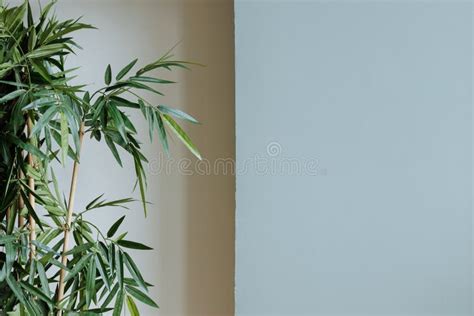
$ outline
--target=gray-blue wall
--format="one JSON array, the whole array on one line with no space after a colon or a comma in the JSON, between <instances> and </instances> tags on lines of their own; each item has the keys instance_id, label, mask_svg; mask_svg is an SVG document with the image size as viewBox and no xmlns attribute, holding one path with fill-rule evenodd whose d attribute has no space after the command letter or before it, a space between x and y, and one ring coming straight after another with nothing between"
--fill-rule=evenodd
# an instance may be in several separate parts
<instances>
[{"instance_id":1,"label":"gray-blue wall","mask_svg":"<svg viewBox=\"0 0 474 316\"><path fill-rule=\"evenodd\" d=\"M299 315L396 316L472 315L472 134L472 61L472 4L467 1L265 1L235 0L236 39L236 116L237 122L236 315Z\"/></svg>"}]
</instances>

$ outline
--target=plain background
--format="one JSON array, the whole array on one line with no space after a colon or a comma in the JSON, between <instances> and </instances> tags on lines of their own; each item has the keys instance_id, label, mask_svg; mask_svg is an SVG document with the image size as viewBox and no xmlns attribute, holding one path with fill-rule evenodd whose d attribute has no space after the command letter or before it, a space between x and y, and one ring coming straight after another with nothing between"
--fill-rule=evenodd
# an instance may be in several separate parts
<instances>
[{"instance_id":1,"label":"plain background","mask_svg":"<svg viewBox=\"0 0 474 316\"><path fill-rule=\"evenodd\" d=\"M261 165L252 170L237 174L236 309L238 316L262 315L363 316L472 316L472 132L472 4L467 1L261 1L237 0L235 7L236 39L236 100L237 160L238 170L258 157L279 163L293 159L299 162L312 158L317 164L317 174L279 172L263 171Z\"/></svg>"},{"instance_id":2,"label":"plain background","mask_svg":"<svg viewBox=\"0 0 474 316\"><path fill-rule=\"evenodd\" d=\"M167 97L159 98L148 95L150 101L183 109L204 123L199 126L184 125L204 157L211 162L219 158L234 158L234 118L233 8L231 0L123 1L119 0L77 1L62 0L57 4L57 13L63 18L76 18L83 15L83 21L97 26L100 30L87 30L77 33L76 37L83 50L69 60L71 67L79 66L77 82L90 84L91 89L102 86L105 67L110 63L115 73L137 56L140 65L155 60L180 41L175 50L176 58L194 61L207 65L195 68L190 72L179 70L163 73L163 77L180 83L163 89ZM130 239L143 242L153 247L154 251L133 253L147 280L156 285L150 292L160 306L160 310L143 309L143 315L233 315L234 288L234 178L232 174L189 175L178 172L177 163L181 157L196 161L176 139L170 143L172 154L169 160L161 154L161 146L157 139L153 144L149 143L145 122L140 115L133 115L142 134L143 148L151 163L147 171L149 183L148 198L151 203L146 220L139 203L134 204L121 230L128 230ZM77 210L101 193L110 199L138 195L132 192L135 178L132 161L123 154L124 168L117 166L105 143L99 144L86 139L81 162L78 184ZM105 209L89 217L97 224L106 229L125 212ZM70 169L66 168L62 177L64 189L68 188ZM168 165L170 172L165 172Z\"/></svg>"}]
</instances>

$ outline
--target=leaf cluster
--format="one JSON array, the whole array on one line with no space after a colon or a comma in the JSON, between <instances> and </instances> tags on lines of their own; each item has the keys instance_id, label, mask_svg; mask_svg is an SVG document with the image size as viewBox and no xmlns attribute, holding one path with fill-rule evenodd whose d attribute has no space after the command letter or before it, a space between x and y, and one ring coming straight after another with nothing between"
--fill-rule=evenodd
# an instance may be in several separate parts
<instances>
[{"instance_id":1,"label":"leaf cluster","mask_svg":"<svg viewBox=\"0 0 474 316\"><path fill-rule=\"evenodd\" d=\"M164 151L169 152L169 135L173 133L198 159L201 155L177 120L198 123L196 119L180 110L161 104L153 104L142 96L144 92L162 96L160 87L175 83L156 75L177 68L188 68L192 63L175 59L170 52L150 63L141 66L137 58L116 71L109 64L104 71L104 86L94 91L89 91L85 85L71 85L75 69L66 68L66 58L80 47L71 35L76 31L95 28L79 19L60 21L54 14L54 1L47 3L35 18L28 0L17 6L0 5L0 295L0 313L14 315L53 315L59 312L69 315L101 314L109 310L119 316L125 306L132 315L139 315L136 301L155 307L156 303L147 294L150 284L146 282L129 251L152 249L136 241L126 239L127 233L119 231L125 217L120 217L105 233L87 218L89 213L103 208L128 207L134 200L130 198L109 201L100 196L91 201L84 210L73 210L71 224L68 225L68 203L54 173L55 168L69 160L79 162L82 144L81 139L86 136L107 145L118 165L122 165L122 155L130 155L133 160L142 207L147 213L145 164L147 159L142 152L135 125L129 113L137 110L147 121L150 140L157 134ZM61 269L66 271L65 284L66 296L58 300L58 283ZM65 252L61 251L65 242L63 234L72 234L75 246ZM31 237L33 222L37 225L36 238ZM61 256L67 256L66 264L61 263Z\"/></svg>"}]
</instances>

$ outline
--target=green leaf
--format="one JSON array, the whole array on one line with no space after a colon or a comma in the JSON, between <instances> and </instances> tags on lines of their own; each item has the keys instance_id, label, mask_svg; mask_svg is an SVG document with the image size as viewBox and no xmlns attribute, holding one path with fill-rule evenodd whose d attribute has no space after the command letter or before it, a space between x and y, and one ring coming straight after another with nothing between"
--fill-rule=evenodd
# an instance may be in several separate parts
<instances>
[{"instance_id":1,"label":"green leaf","mask_svg":"<svg viewBox=\"0 0 474 316\"><path fill-rule=\"evenodd\" d=\"M123 288L124 271L123 256L121 251L119 250L118 249L115 253L115 266L116 270L117 280L120 285L121 288Z\"/></svg>"},{"instance_id":2,"label":"green leaf","mask_svg":"<svg viewBox=\"0 0 474 316\"><path fill-rule=\"evenodd\" d=\"M64 269L66 271L71 271L71 269L70 269L57 260L53 258L48 258L47 262L48 262L57 267L61 269ZM42 259L46 257L46 256L42 258Z\"/></svg>"},{"instance_id":3,"label":"green leaf","mask_svg":"<svg viewBox=\"0 0 474 316\"><path fill-rule=\"evenodd\" d=\"M35 296L39 298L49 304L53 304L53 302L50 297L35 287L25 282L20 282L20 285L28 292L33 296Z\"/></svg>"},{"instance_id":4,"label":"green leaf","mask_svg":"<svg viewBox=\"0 0 474 316\"><path fill-rule=\"evenodd\" d=\"M164 94L159 91L148 86L140 82L132 80L128 81L127 80L128 85L133 87L139 89L150 91L159 95L164 96Z\"/></svg>"},{"instance_id":5,"label":"green leaf","mask_svg":"<svg viewBox=\"0 0 474 316\"><path fill-rule=\"evenodd\" d=\"M38 274L41 284L43 292L47 295L50 296L51 294L49 286L48 280L44 267L41 263L42 262L37 261L37 268Z\"/></svg>"},{"instance_id":6,"label":"green leaf","mask_svg":"<svg viewBox=\"0 0 474 316\"><path fill-rule=\"evenodd\" d=\"M0 104L2 104L6 103L6 102L14 99L22 95L27 91L23 89L19 89L9 93L0 98Z\"/></svg>"},{"instance_id":7,"label":"green leaf","mask_svg":"<svg viewBox=\"0 0 474 316\"><path fill-rule=\"evenodd\" d=\"M48 45L45 45L38 48L26 54L25 57L28 58L32 59L36 58L40 58L53 55L58 53L65 49L65 45L63 44L52 44Z\"/></svg>"},{"instance_id":8,"label":"green leaf","mask_svg":"<svg viewBox=\"0 0 474 316\"><path fill-rule=\"evenodd\" d=\"M18 239L18 236L14 235L3 235L5 236L0 236L0 245L6 245L4 244L9 243Z\"/></svg>"},{"instance_id":9,"label":"green leaf","mask_svg":"<svg viewBox=\"0 0 474 316\"><path fill-rule=\"evenodd\" d=\"M50 108L46 110L44 114L41 117L34 125L31 133L34 135L38 134L49 122L54 116L57 113L58 109L57 107L50 107Z\"/></svg>"},{"instance_id":10,"label":"green leaf","mask_svg":"<svg viewBox=\"0 0 474 316\"><path fill-rule=\"evenodd\" d=\"M140 193L143 209L144 209L145 217L147 216L146 198L145 193L145 181L143 172L143 168L139 157L135 153L134 155L134 160L135 170L139 186Z\"/></svg>"},{"instance_id":11,"label":"green leaf","mask_svg":"<svg viewBox=\"0 0 474 316\"><path fill-rule=\"evenodd\" d=\"M121 246L126 248L142 250L152 250L153 248L137 242L126 240L119 240L117 243Z\"/></svg>"},{"instance_id":12,"label":"green leaf","mask_svg":"<svg viewBox=\"0 0 474 316\"><path fill-rule=\"evenodd\" d=\"M62 208L65 209L65 206L61 197L61 193L60 193L58 181L55 175L53 168L51 168L51 173L54 190L56 199Z\"/></svg>"},{"instance_id":13,"label":"green leaf","mask_svg":"<svg viewBox=\"0 0 474 316\"><path fill-rule=\"evenodd\" d=\"M61 136L61 145L62 159L63 165L65 164L69 147L68 139L69 137L69 131L67 118L64 112L61 112L60 116Z\"/></svg>"},{"instance_id":14,"label":"green leaf","mask_svg":"<svg viewBox=\"0 0 474 316\"><path fill-rule=\"evenodd\" d=\"M113 155L115 159L119 164L121 167L123 166L122 163L120 156L115 145L113 141L109 136L105 135L105 139L106 143Z\"/></svg>"},{"instance_id":15,"label":"green leaf","mask_svg":"<svg viewBox=\"0 0 474 316\"><path fill-rule=\"evenodd\" d=\"M88 250L95 246L95 243L84 243L86 244L77 245L75 246L71 249L62 254L66 256L80 253Z\"/></svg>"},{"instance_id":16,"label":"green leaf","mask_svg":"<svg viewBox=\"0 0 474 316\"><path fill-rule=\"evenodd\" d=\"M74 277L78 272L82 270L85 265L88 261L90 257L93 254L89 253L81 258L72 268L64 280L66 282Z\"/></svg>"},{"instance_id":17,"label":"green leaf","mask_svg":"<svg viewBox=\"0 0 474 316\"><path fill-rule=\"evenodd\" d=\"M131 316L138 316L140 315L137 307L133 299L130 295L127 295L127 303L128 309L130 313Z\"/></svg>"},{"instance_id":18,"label":"green leaf","mask_svg":"<svg viewBox=\"0 0 474 316\"><path fill-rule=\"evenodd\" d=\"M111 65L109 64L106 69L106 71L104 77L105 84L108 85L111 83L112 74Z\"/></svg>"},{"instance_id":19,"label":"green leaf","mask_svg":"<svg viewBox=\"0 0 474 316\"><path fill-rule=\"evenodd\" d=\"M113 316L120 316L122 311L123 307L124 294L122 290L117 295L114 307Z\"/></svg>"},{"instance_id":20,"label":"green leaf","mask_svg":"<svg viewBox=\"0 0 474 316\"><path fill-rule=\"evenodd\" d=\"M116 106L121 107L135 108L135 109L139 108L139 105L126 99L116 96L112 96L111 95L110 100L113 101Z\"/></svg>"},{"instance_id":21,"label":"green leaf","mask_svg":"<svg viewBox=\"0 0 474 316\"><path fill-rule=\"evenodd\" d=\"M97 268L101 277L105 284L108 290L110 291L111 283L107 273L107 270L102 258L101 255L97 254L95 257L96 263Z\"/></svg>"},{"instance_id":22,"label":"green leaf","mask_svg":"<svg viewBox=\"0 0 474 316\"><path fill-rule=\"evenodd\" d=\"M142 287L147 292L147 288L146 283L141 274L139 269L136 265L133 260L128 253L124 252L125 260L125 264L128 270L133 278L137 283L140 287Z\"/></svg>"},{"instance_id":23,"label":"green leaf","mask_svg":"<svg viewBox=\"0 0 474 316\"><path fill-rule=\"evenodd\" d=\"M103 313L106 313L113 310L113 308L95 308L91 309L87 309L83 311L84 313L79 314L81 315L88 316L87 312L89 312L93 314L94 315L103 315ZM67 315L70 316L74 316L72 315Z\"/></svg>"},{"instance_id":24,"label":"green leaf","mask_svg":"<svg viewBox=\"0 0 474 316\"><path fill-rule=\"evenodd\" d=\"M127 141L127 136L125 128L125 124L120 110L114 105L110 103L109 103L107 108L108 112L112 118L115 126L120 134L122 138L126 143Z\"/></svg>"},{"instance_id":25,"label":"green leaf","mask_svg":"<svg viewBox=\"0 0 474 316\"><path fill-rule=\"evenodd\" d=\"M200 154L198 150L189 137L176 122L169 115L165 114L163 114L163 118L168 125L175 134L197 158L201 160L202 159Z\"/></svg>"},{"instance_id":26,"label":"green leaf","mask_svg":"<svg viewBox=\"0 0 474 316\"><path fill-rule=\"evenodd\" d=\"M154 83L159 84L173 84L177 82L162 79L150 77L142 76L133 76L135 77L131 77L130 80L137 81Z\"/></svg>"},{"instance_id":27,"label":"green leaf","mask_svg":"<svg viewBox=\"0 0 474 316\"><path fill-rule=\"evenodd\" d=\"M96 290L96 263L95 258L91 257L89 264L89 267L87 272L86 287L86 305L89 306L92 300L95 296Z\"/></svg>"},{"instance_id":28,"label":"green leaf","mask_svg":"<svg viewBox=\"0 0 474 316\"><path fill-rule=\"evenodd\" d=\"M138 300L148 305L153 307L158 308L158 305L149 297L146 294L135 288L127 285L126 288L127 293L131 295Z\"/></svg>"},{"instance_id":29,"label":"green leaf","mask_svg":"<svg viewBox=\"0 0 474 316\"><path fill-rule=\"evenodd\" d=\"M17 137L15 135L9 134L7 137L7 139L24 150L39 158L43 160L48 160L48 156L47 156L36 147L29 143L26 143L22 141Z\"/></svg>"},{"instance_id":30,"label":"green leaf","mask_svg":"<svg viewBox=\"0 0 474 316\"><path fill-rule=\"evenodd\" d=\"M18 286L18 282L16 281L12 275L8 275L6 278L7 283L10 288L14 294L17 299L24 305L26 304L26 299L21 287Z\"/></svg>"},{"instance_id":31,"label":"green leaf","mask_svg":"<svg viewBox=\"0 0 474 316\"><path fill-rule=\"evenodd\" d=\"M33 240L32 243L33 244L38 248L46 252L47 253L51 253L55 255L59 256L59 253L50 247L37 240Z\"/></svg>"},{"instance_id":32,"label":"green leaf","mask_svg":"<svg viewBox=\"0 0 474 316\"><path fill-rule=\"evenodd\" d=\"M8 243L5 245L6 259L6 267L7 277L11 272L11 270L13 266L15 259L16 255L16 251L14 246L12 243Z\"/></svg>"},{"instance_id":33,"label":"green leaf","mask_svg":"<svg viewBox=\"0 0 474 316\"><path fill-rule=\"evenodd\" d=\"M130 70L136 63L138 60L139 59L135 59L127 65L117 74L116 79L117 81L123 78Z\"/></svg>"},{"instance_id":34,"label":"green leaf","mask_svg":"<svg viewBox=\"0 0 474 316\"><path fill-rule=\"evenodd\" d=\"M109 294L102 304L101 307L102 308L107 308L107 307L113 299L117 293L119 289L119 284L117 284L113 287L112 291L109 292Z\"/></svg>"},{"instance_id":35,"label":"green leaf","mask_svg":"<svg viewBox=\"0 0 474 316\"><path fill-rule=\"evenodd\" d=\"M125 216L123 216L117 220L110 228L107 233L107 237L110 238L115 234L119 227L122 223L125 218Z\"/></svg>"},{"instance_id":36,"label":"green leaf","mask_svg":"<svg viewBox=\"0 0 474 316\"><path fill-rule=\"evenodd\" d=\"M20 194L21 194L28 211L28 214L33 218L40 228L40 229L44 231L44 229L42 225L42 223L39 218L31 204L28 198L23 190L20 190Z\"/></svg>"},{"instance_id":37,"label":"green leaf","mask_svg":"<svg viewBox=\"0 0 474 316\"><path fill-rule=\"evenodd\" d=\"M34 70L38 73L49 83L53 82L52 81L52 79L48 71L41 61L37 62L36 62L33 60L31 60L32 65L34 66Z\"/></svg>"},{"instance_id":38,"label":"green leaf","mask_svg":"<svg viewBox=\"0 0 474 316\"><path fill-rule=\"evenodd\" d=\"M168 155L169 151L169 148L166 131L164 125L163 121L160 115L157 115L158 133L164 150Z\"/></svg>"},{"instance_id":39,"label":"green leaf","mask_svg":"<svg viewBox=\"0 0 474 316\"><path fill-rule=\"evenodd\" d=\"M52 36L48 38L47 42L51 42L60 38L69 33L82 29L96 29L95 27L87 24L74 22L75 23L68 27L67 27L62 30L58 32L53 34Z\"/></svg>"},{"instance_id":40,"label":"green leaf","mask_svg":"<svg viewBox=\"0 0 474 316\"><path fill-rule=\"evenodd\" d=\"M199 123L195 118L184 112L180 110L171 108L163 105L159 105L158 108L161 113L170 115L180 119L183 119L190 122L197 124Z\"/></svg>"}]
</instances>

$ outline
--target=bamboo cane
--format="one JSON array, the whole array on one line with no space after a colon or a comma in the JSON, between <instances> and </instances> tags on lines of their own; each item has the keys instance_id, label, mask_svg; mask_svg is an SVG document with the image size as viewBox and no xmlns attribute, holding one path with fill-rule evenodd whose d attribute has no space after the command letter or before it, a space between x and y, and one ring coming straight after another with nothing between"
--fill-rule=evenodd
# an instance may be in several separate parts
<instances>
[{"instance_id":1,"label":"bamboo cane","mask_svg":"<svg viewBox=\"0 0 474 316\"><path fill-rule=\"evenodd\" d=\"M73 165L68 204L66 223L64 227L64 233L63 240L64 238L63 249L61 258L61 262L65 267L67 264L67 257L64 253L68 251L69 245L69 235L70 228L72 221L72 217L74 206L75 194L76 190L78 173L79 163L78 161L75 161ZM65 283L64 281L65 277L65 270L61 268L60 273L57 301L59 302L63 299L64 295ZM79 150L81 150L83 140L84 132L84 123L82 123L80 127L79 134L79 139L80 145ZM59 310L57 315L61 316L63 311ZM77 156L79 157L80 153L78 151Z\"/></svg>"},{"instance_id":2,"label":"bamboo cane","mask_svg":"<svg viewBox=\"0 0 474 316\"><path fill-rule=\"evenodd\" d=\"M36 247L33 243L36 239L36 223L32 215L29 215L30 247L30 261L34 258L36 254ZM31 134L33 126L32 120L29 116L27 119L27 124L28 136L30 137L30 141L32 141ZM29 166L33 168L35 167L35 163L33 155L29 152L27 158ZM31 191L35 191L35 181L33 177L28 177L28 185ZM35 196L30 192L28 198L30 204L33 209L35 208Z\"/></svg>"},{"instance_id":3,"label":"bamboo cane","mask_svg":"<svg viewBox=\"0 0 474 316\"><path fill-rule=\"evenodd\" d=\"M23 227L24 223L24 218L25 217L21 216L21 212L24 207L24 202L22 197L19 197L18 204L18 226L19 228Z\"/></svg>"},{"instance_id":4,"label":"bamboo cane","mask_svg":"<svg viewBox=\"0 0 474 316\"><path fill-rule=\"evenodd\" d=\"M22 196L19 196L18 203L18 226L19 228L23 227L24 223L24 218L25 217L21 216L21 211L23 210L24 206L24 202ZM21 179L24 177L23 172L20 171L19 176L20 174L19 178ZM22 158L23 160L23 156L22 154Z\"/></svg>"}]
</instances>

